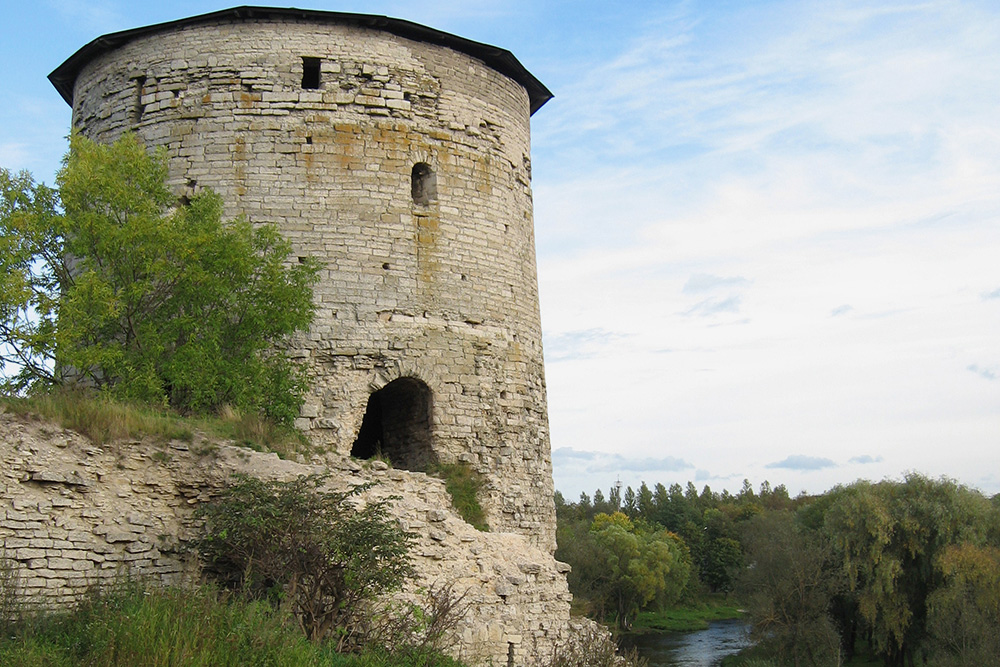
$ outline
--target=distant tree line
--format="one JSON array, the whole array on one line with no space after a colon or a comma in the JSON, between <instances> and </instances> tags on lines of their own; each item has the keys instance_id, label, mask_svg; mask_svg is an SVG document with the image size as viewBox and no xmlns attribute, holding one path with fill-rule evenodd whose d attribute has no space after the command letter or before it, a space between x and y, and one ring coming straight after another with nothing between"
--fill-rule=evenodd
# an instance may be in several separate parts
<instances>
[{"instance_id":1,"label":"distant tree line","mask_svg":"<svg viewBox=\"0 0 1000 667\"><path fill-rule=\"evenodd\" d=\"M838 665L860 651L876 656L888 667L995 665L1000 661L1000 496L989 497L949 480L911 474L902 481L856 482L819 495L790 498L784 486L771 487L766 481L756 492L747 480L738 494L716 493L707 486L699 493L694 485L615 487L569 503L557 492L558 558L573 565L569 583L574 595L586 601L589 614L628 629L639 610L662 608L712 592L731 594L746 608L758 648L778 665Z\"/></svg>"}]
</instances>

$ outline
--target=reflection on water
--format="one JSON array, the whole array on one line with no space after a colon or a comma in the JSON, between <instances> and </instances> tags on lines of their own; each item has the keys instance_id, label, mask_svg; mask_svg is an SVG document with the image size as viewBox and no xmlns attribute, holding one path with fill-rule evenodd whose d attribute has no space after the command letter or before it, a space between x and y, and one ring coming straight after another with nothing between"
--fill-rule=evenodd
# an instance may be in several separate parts
<instances>
[{"instance_id":1,"label":"reflection on water","mask_svg":"<svg viewBox=\"0 0 1000 667\"><path fill-rule=\"evenodd\" d=\"M685 633L649 634L626 638L621 644L626 648L635 647L639 655L648 659L650 667L712 667L719 664L723 657L736 653L750 644L747 635L748 625L744 621L736 619L713 622L707 630Z\"/></svg>"}]
</instances>

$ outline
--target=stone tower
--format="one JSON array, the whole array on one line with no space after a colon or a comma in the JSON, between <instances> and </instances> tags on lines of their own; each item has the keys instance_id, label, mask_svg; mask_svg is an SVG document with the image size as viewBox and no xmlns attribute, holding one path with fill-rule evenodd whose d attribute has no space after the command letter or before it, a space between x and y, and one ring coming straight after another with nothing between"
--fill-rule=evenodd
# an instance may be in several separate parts
<instances>
[{"instance_id":1,"label":"stone tower","mask_svg":"<svg viewBox=\"0 0 1000 667\"><path fill-rule=\"evenodd\" d=\"M432 463L468 462L487 480L481 498L492 530L522 533L547 550L554 550L555 519L535 262L530 175L529 117L552 96L509 52L405 21L378 16L256 7L242 7L102 36L83 47L49 76L73 110L73 126L92 139L109 142L127 130L168 152L171 184L180 200L208 186L223 196L228 216L244 215L253 223L276 223L300 257L314 256L322 265L314 327L293 347L309 364L314 384L297 424L319 444L362 458L382 455L398 467L421 471Z\"/></svg>"}]
</instances>

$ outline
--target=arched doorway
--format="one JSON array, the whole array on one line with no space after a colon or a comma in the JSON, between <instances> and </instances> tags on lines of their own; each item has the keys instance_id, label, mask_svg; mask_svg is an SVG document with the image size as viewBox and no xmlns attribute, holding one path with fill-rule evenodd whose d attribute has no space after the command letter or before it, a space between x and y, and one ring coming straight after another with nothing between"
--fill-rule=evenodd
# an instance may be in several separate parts
<instances>
[{"instance_id":1,"label":"arched doorway","mask_svg":"<svg viewBox=\"0 0 1000 667\"><path fill-rule=\"evenodd\" d=\"M392 381L370 396L358 435L352 447L351 455L357 458L368 459L378 456L388 458L393 467L423 472L438 461L433 451L431 431L432 395L430 388L420 380L409 376Z\"/></svg>"}]
</instances>

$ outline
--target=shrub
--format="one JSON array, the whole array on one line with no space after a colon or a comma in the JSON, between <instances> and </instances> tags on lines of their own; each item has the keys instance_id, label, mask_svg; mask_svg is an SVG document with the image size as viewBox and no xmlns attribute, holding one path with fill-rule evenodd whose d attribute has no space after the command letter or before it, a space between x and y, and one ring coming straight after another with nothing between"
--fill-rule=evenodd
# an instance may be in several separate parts
<instances>
[{"instance_id":1,"label":"shrub","mask_svg":"<svg viewBox=\"0 0 1000 667\"><path fill-rule=\"evenodd\" d=\"M552 667L647 667L649 661L639 657L634 648L623 655L619 653L618 647L609 631L596 625L580 628L578 632L568 637L556 647L551 663Z\"/></svg>"},{"instance_id":2,"label":"shrub","mask_svg":"<svg viewBox=\"0 0 1000 667\"><path fill-rule=\"evenodd\" d=\"M308 637L317 641L336 635L339 649L357 648L362 641L368 604L379 595L399 588L412 571L408 558L410 538L390 517L388 501L361 502L359 494L369 487L361 486L342 492L323 490L324 476L302 476L290 482L267 481L241 476L216 499L198 508L206 523L206 531L198 546L207 568L224 586L289 606Z\"/></svg>"}]
</instances>

